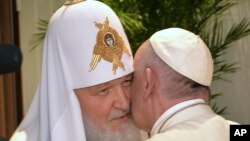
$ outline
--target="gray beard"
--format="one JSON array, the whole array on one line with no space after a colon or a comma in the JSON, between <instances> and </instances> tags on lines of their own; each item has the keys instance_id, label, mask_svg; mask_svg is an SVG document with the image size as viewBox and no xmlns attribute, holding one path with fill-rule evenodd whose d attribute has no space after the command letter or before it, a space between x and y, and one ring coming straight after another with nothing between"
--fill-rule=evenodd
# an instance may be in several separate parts
<instances>
[{"instance_id":1,"label":"gray beard","mask_svg":"<svg viewBox=\"0 0 250 141\"><path fill-rule=\"evenodd\" d=\"M130 118L128 122L121 125L121 132L115 132L115 133L110 130L106 128L100 127L96 125L89 119L88 120L85 116L84 120L84 124L86 137L87 141L139 141L141 140L140 136L140 132L138 128L136 127L135 126L132 120Z\"/></svg>"}]
</instances>

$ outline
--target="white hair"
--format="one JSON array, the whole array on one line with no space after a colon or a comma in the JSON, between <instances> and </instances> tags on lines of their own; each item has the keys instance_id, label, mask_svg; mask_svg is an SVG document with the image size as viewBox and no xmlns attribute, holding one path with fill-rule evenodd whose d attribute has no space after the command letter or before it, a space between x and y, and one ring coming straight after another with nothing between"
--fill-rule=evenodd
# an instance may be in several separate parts
<instances>
[{"instance_id":1,"label":"white hair","mask_svg":"<svg viewBox=\"0 0 250 141\"><path fill-rule=\"evenodd\" d=\"M140 132L138 128L136 126L135 128L134 122L130 118L128 122L121 125L121 131L119 132L113 132L107 128L104 128L97 125L93 123L91 119L89 119L86 117L84 117L84 122L86 137L87 141L140 141Z\"/></svg>"}]
</instances>

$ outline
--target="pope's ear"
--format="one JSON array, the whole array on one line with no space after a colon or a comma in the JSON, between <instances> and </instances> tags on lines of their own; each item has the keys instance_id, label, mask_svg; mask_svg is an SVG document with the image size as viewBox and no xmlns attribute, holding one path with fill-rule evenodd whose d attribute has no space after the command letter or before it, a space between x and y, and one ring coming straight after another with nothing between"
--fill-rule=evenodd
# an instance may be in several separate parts
<instances>
[{"instance_id":1,"label":"pope's ear","mask_svg":"<svg viewBox=\"0 0 250 141\"><path fill-rule=\"evenodd\" d=\"M145 72L145 76L146 84L144 90L145 90L143 98L146 99L150 97L152 95L155 83L154 80L154 76L153 72L151 68L146 68Z\"/></svg>"}]
</instances>

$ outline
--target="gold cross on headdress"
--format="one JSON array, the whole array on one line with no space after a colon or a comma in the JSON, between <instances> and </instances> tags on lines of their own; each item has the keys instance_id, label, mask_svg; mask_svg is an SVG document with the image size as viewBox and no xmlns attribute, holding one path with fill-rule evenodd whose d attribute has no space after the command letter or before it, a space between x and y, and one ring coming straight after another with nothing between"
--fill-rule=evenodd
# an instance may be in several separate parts
<instances>
[{"instance_id":1,"label":"gold cross on headdress","mask_svg":"<svg viewBox=\"0 0 250 141\"><path fill-rule=\"evenodd\" d=\"M85 0L67 0L64 4L64 5L68 5L66 6L76 4L81 2Z\"/></svg>"},{"instance_id":2,"label":"gold cross on headdress","mask_svg":"<svg viewBox=\"0 0 250 141\"><path fill-rule=\"evenodd\" d=\"M96 27L99 28L99 32L97 34L96 43L94 47L93 55L91 61L89 71L91 71L95 69L97 65L97 63L99 63L102 58L107 61L112 63L113 64L113 68L114 74L115 74L118 67L122 68L124 71L125 69L123 62L122 63L121 58L123 53L127 53L127 55L131 56L131 55L128 49L125 45L123 40L119 35L117 31L109 26L109 21L107 17L104 23L99 23L95 22Z\"/></svg>"}]
</instances>

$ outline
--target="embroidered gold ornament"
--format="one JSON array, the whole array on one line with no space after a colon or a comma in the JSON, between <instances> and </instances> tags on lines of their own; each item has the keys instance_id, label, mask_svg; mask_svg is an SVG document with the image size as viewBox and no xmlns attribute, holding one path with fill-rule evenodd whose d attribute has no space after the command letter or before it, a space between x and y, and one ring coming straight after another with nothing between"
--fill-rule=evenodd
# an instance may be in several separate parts
<instances>
[{"instance_id":1,"label":"embroidered gold ornament","mask_svg":"<svg viewBox=\"0 0 250 141\"><path fill-rule=\"evenodd\" d=\"M67 6L70 5L76 4L81 2L85 0L68 0L63 4Z\"/></svg>"},{"instance_id":2,"label":"embroidered gold ornament","mask_svg":"<svg viewBox=\"0 0 250 141\"><path fill-rule=\"evenodd\" d=\"M97 65L101 60L102 58L107 61L112 63L113 64L113 68L111 69L114 71L114 75L115 74L118 67L123 69L124 71L125 69L123 62L121 60L122 54L125 53L130 56L131 56L130 52L129 51L125 45L123 40L119 35L117 31L111 27L109 27L109 21L107 17L104 23L99 23L95 22L95 25L98 29L99 27L99 32L97 34L96 43L94 47L93 54L90 65L89 71L91 71L95 69Z\"/></svg>"}]
</instances>

